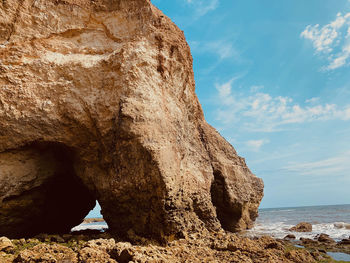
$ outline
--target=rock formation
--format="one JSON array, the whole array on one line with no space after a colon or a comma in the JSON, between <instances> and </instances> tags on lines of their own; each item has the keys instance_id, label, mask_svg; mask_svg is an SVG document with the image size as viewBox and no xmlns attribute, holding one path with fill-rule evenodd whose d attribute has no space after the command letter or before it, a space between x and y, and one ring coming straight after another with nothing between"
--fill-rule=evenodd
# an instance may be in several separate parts
<instances>
[{"instance_id":1,"label":"rock formation","mask_svg":"<svg viewBox=\"0 0 350 263\"><path fill-rule=\"evenodd\" d=\"M289 229L289 231L300 232L312 232L312 224L307 222L302 222L300 223L299 223L295 226Z\"/></svg>"},{"instance_id":2,"label":"rock formation","mask_svg":"<svg viewBox=\"0 0 350 263\"><path fill-rule=\"evenodd\" d=\"M57 235L52 236L46 235L45 239L34 238L14 240L10 241L11 249L4 251L0 251L0 263L6 263L61 262L80 263L124 263L133 262L142 263L149 262L156 263L160 262L173 263L185 262L198 263L208 262L237 263L296 263L335 262L326 253L326 251L319 251L313 248L307 249L297 248L290 243L264 236L253 240L230 233L217 232L209 235L204 231L200 234L190 234L187 239L180 239L169 242L163 246L155 244L122 242L120 240L109 237L106 233L95 235L65 235L65 240L56 241ZM349 246L343 253L349 253Z\"/></svg>"},{"instance_id":3,"label":"rock formation","mask_svg":"<svg viewBox=\"0 0 350 263\"><path fill-rule=\"evenodd\" d=\"M206 123L201 107L196 96L191 54L183 33L148 0L1 0L0 5L0 235L14 236L31 235L42 232L63 232L80 222L98 200L102 208L102 214L113 232L124 235L130 230L141 236L170 239L191 231L224 229L234 231L250 227L257 214L257 210L263 195L263 182L250 172L243 158L239 157L232 146L220 136L216 130Z\"/></svg>"}]
</instances>

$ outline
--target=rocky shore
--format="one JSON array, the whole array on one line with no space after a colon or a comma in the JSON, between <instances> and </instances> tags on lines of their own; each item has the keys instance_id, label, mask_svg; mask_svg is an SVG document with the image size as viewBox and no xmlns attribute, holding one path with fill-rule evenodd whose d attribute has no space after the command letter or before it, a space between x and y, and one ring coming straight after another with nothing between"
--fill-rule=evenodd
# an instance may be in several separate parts
<instances>
[{"instance_id":1,"label":"rocky shore","mask_svg":"<svg viewBox=\"0 0 350 263\"><path fill-rule=\"evenodd\" d=\"M136 235L132 232L128 233L129 242L125 242L110 234L97 231L87 230L64 235L54 235L40 234L33 238L23 239L9 239L5 237L0 238L0 263L15 262L27 263L38 262L55 262L76 263L81 262L88 263L107 262L111 263L144 262L225 262L247 263L258 262L281 263L296 262L300 263L315 262L341 262L334 260L326 254L330 244L318 240L314 242L302 240L301 244L306 248L295 247L295 242L287 240L276 240L270 237L248 238L225 232L212 233L206 232L199 234L188 234L184 238L171 241L166 244L160 244L155 241L150 241ZM336 244L330 249L350 253L350 244L345 242Z\"/></svg>"},{"instance_id":2,"label":"rocky shore","mask_svg":"<svg viewBox=\"0 0 350 263\"><path fill-rule=\"evenodd\" d=\"M221 135L206 122L203 111L196 94L191 52L183 32L148 0L8 0L0 2L0 235L0 263L15 262L77 263L176 262L258 262L280 263L334 262L317 243L297 249L292 241L262 237L253 239L230 233L251 228L258 215L258 208L263 196L263 182L250 171L245 161ZM103 215L111 232L85 231L59 235L38 234L43 233L67 233L83 220L96 203L98 199ZM344 251L350 247L344 243Z\"/></svg>"},{"instance_id":3,"label":"rocky shore","mask_svg":"<svg viewBox=\"0 0 350 263\"><path fill-rule=\"evenodd\" d=\"M83 224L95 223L99 223L104 222L106 221L102 218L85 218L83 222Z\"/></svg>"}]
</instances>

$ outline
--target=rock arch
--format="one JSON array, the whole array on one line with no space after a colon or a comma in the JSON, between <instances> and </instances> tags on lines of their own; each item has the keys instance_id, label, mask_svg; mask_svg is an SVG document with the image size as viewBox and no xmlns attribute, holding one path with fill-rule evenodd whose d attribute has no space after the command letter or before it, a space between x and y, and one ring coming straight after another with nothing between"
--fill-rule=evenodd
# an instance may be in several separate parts
<instances>
[{"instance_id":1,"label":"rock arch","mask_svg":"<svg viewBox=\"0 0 350 263\"><path fill-rule=\"evenodd\" d=\"M257 210L263 194L263 181L254 176L247 167L243 158L239 157L232 146L220 136L218 132L206 123L195 92L191 53L183 34L176 26L147 0L68 0L64 1L48 0L8 0L0 2L0 162L4 161L10 153L16 161L23 155L33 155L33 166L35 171L50 161L56 150L47 150L48 154L40 155L33 145L40 141L45 149L59 148L64 151L68 149L74 152L74 178L79 178L82 188L87 189L86 201L76 218L82 217L92 200L98 199L104 216L111 230L124 236L131 230L140 235L162 239L172 238L189 231L198 231L202 229L217 230L223 226L231 231L250 227L257 214ZM3 192L0 196L0 214L8 210L7 218L13 220L13 230L17 221L29 220L5 200ZM16 199L25 198L29 183L23 181L21 185L15 179L9 189L17 189ZM0 221L0 235L13 232L5 230L9 223L5 220ZM38 188L47 189L45 185L45 175L37 175ZM29 167L16 171L16 162L12 162L13 178ZM0 168L0 182L11 182ZM224 187L225 206L220 198L220 187ZM22 209L26 211L36 208L32 202ZM26 234L30 233L30 228L24 225L21 231ZM226 222L231 217L235 219L233 225ZM39 212L31 218L41 218ZM218 179L223 186L216 187ZM44 228L37 230L52 231ZM56 158L54 162L62 162Z\"/></svg>"}]
</instances>

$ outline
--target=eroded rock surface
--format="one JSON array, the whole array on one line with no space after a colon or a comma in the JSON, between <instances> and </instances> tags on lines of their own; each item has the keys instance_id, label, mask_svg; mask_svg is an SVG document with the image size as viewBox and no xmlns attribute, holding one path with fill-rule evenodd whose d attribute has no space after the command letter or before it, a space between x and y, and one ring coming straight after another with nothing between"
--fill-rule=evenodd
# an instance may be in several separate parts
<instances>
[{"instance_id":1,"label":"eroded rock surface","mask_svg":"<svg viewBox=\"0 0 350 263\"><path fill-rule=\"evenodd\" d=\"M259 204L263 194L263 182L250 172L243 158L239 157L232 146L220 136L218 132L206 123L201 107L196 96L191 54L182 32L166 17L147 0L0 0L0 235L12 236L48 232L63 231L72 227L82 220L97 198L102 208L102 214L113 232L124 235L131 229L138 235L162 238L172 238L189 231L226 229L232 231L249 228L256 217ZM60 223L59 214L69 215L72 211L71 220L54 225L50 219Z\"/></svg>"},{"instance_id":2,"label":"eroded rock surface","mask_svg":"<svg viewBox=\"0 0 350 263\"><path fill-rule=\"evenodd\" d=\"M313 249L308 249L297 248L290 244L276 240L270 237L261 237L253 240L228 233L220 232L208 234L204 231L200 234L191 234L185 239L174 240L163 246L153 243L147 243L141 244L137 243L121 242L112 238L104 239L79 235L84 239L73 237L65 243L49 242L42 243L35 239L19 240L13 240L15 247L13 253L4 253L0 252L0 262L4 263L61 262L98 263L102 262L115 263L127 263L131 262L140 263L155 263L164 262L168 263L191 262L201 263L205 262L256 263L294 263L335 262L326 253Z\"/></svg>"},{"instance_id":3,"label":"eroded rock surface","mask_svg":"<svg viewBox=\"0 0 350 263\"><path fill-rule=\"evenodd\" d=\"M299 223L295 226L289 229L290 231L299 232L311 232L312 230L312 224L307 222L303 222Z\"/></svg>"}]
</instances>

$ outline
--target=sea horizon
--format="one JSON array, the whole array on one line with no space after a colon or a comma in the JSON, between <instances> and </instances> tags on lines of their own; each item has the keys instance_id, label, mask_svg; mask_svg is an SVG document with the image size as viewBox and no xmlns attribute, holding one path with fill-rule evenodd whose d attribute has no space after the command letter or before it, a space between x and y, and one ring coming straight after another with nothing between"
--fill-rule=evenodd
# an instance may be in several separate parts
<instances>
[{"instance_id":1,"label":"sea horizon","mask_svg":"<svg viewBox=\"0 0 350 263\"><path fill-rule=\"evenodd\" d=\"M332 206L343 206L350 205L350 203L348 204L344 203L346 204L331 204L327 205L329 204L315 205L310 205L294 206L289 206L273 207L259 207L259 210L274 209L285 209L296 208L300 208L315 207Z\"/></svg>"}]
</instances>

